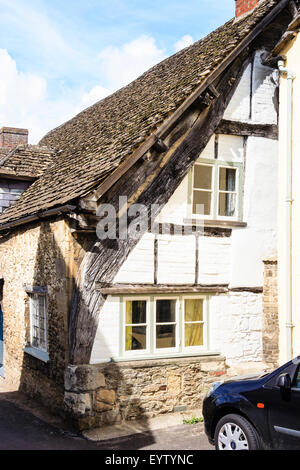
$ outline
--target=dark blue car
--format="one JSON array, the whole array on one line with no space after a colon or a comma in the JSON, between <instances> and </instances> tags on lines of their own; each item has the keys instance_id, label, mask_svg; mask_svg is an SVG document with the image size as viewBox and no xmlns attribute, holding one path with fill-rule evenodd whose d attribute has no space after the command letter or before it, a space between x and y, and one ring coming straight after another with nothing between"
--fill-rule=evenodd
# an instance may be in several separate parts
<instances>
[{"instance_id":1,"label":"dark blue car","mask_svg":"<svg viewBox=\"0 0 300 470\"><path fill-rule=\"evenodd\" d=\"M206 433L210 442L215 445L217 450L225 450L292 449L300 450L300 356L275 371L267 374L248 377L237 377L223 382L215 383L205 399L203 405L203 414Z\"/></svg>"}]
</instances>

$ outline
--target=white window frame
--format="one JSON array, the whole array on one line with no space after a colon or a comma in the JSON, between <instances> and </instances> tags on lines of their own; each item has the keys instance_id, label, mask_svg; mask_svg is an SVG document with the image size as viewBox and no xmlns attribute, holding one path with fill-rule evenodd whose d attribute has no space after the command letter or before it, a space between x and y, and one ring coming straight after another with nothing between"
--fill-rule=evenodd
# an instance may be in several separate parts
<instances>
[{"instance_id":1,"label":"white window frame","mask_svg":"<svg viewBox=\"0 0 300 470\"><path fill-rule=\"evenodd\" d=\"M190 210L190 214L187 215L194 219L209 220L236 221L242 221L242 201L243 193L242 195L243 177L243 164L239 162L228 162L217 159L200 158L195 163L190 173L191 177L189 193L190 204L189 202ZM212 176L212 192L211 211L210 215L198 214L193 212L194 202L194 191L202 192L211 192L208 190L204 190L194 187L194 174L196 166L209 166L213 167ZM220 193L227 193L224 191L220 190L220 168L236 169L236 191L228 191L228 193L236 193L236 216L219 216L219 197Z\"/></svg>"},{"instance_id":2,"label":"white window frame","mask_svg":"<svg viewBox=\"0 0 300 470\"><path fill-rule=\"evenodd\" d=\"M239 194L240 188L239 189L240 173L240 168L234 164L229 166L227 162L219 162L217 171L218 173L217 183L216 194L217 192L216 201L216 219L225 219L231 221L235 221L239 220L240 214ZM236 216L229 216L219 215L220 201L220 194L236 194ZM220 170L224 168L227 169L234 169L236 172L235 191L228 191L220 190Z\"/></svg>"},{"instance_id":3,"label":"white window frame","mask_svg":"<svg viewBox=\"0 0 300 470\"><path fill-rule=\"evenodd\" d=\"M210 341L209 334L209 314L210 294L180 294L176 295L172 294L169 295L165 294L152 294L147 296L138 295L124 296L120 297L120 312L121 316L120 329L120 340L119 357L114 360L129 360L150 359L170 357L180 357L197 356L203 354L219 354L219 352L211 352L209 345ZM125 351L126 343L126 301L139 301L146 301L147 329L147 349L143 350L129 351ZM176 300L176 346L173 348L156 348L156 300ZM204 342L203 346L197 346L185 347L185 299L199 299L203 301L203 319L204 327L203 336Z\"/></svg>"},{"instance_id":4,"label":"white window frame","mask_svg":"<svg viewBox=\"0 0 300 470\"><path fill-rule=\"evenodd\" d=\"M150 328L151 330L150 319L150 297L138 296L133 296L131 297L124 297L123 300L122 330L122 355L130 357L148 354L150 353L150 337L151 333ZM146 346L147 346L145 350L141 350L127 351L126 348L126 327L131 325L126 323L126 303L134 301L146 301L146 324L140 324L140 326L146 326Z\"/></svg>"},{"instance_id":5,"label":"white window frame","mask_svg":"<svg viewBox=\"0 0 300 470\"><path fill-rule=\"evenodd\" d=\"M204 163L197 161L194 166L192 172L192 213L193 217L195 216L199 217L199 216L203 219L212 219L214 214L214 205L216 188L215 187L215 178L216 166L212 163L204 162L206 163ZM205 189L195 188L194 186L195 168L197 166L204 166L211 167L212 169L212 173L211 190ZM193 212L194 200L194 194L195 190L197 192L204 192L211 193L211 207L210 214L208 215L202 214L204 215L197 214Z\"/></svg>"},{"instance_id":6,"label":"white window frame","mask_svg":"<svg viewBox=\"0 0 300 470\"><path fill-rule=\"evenodd\" d=\"M30 335L30 347L46 353L48 352L48 330L47 307L47 295L33 292L29 294L29 313ZM43 339L45 344L45 348L41 346L40 329L38 329L39 337L39 342L38 346L33 345L33 341L34 333L33 335L34 322L33 320L34 310L39 307L39 297L42 297L44 300L44 307L43 316L45 328L44 333L44 337ZM39 315L40 317L40 312Z\"/></svg>"}]
</instances>

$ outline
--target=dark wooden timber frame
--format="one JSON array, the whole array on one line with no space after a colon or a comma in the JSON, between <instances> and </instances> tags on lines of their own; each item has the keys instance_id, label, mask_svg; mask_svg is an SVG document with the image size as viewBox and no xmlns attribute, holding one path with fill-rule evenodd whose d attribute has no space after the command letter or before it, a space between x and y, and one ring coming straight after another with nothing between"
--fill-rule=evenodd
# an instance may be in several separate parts
<instances>
[{"instance_id":1,"label":"dark wooden timber frame","mask_svg":"<svg viewBox=\"0 0 300 470\"><path fill-rule=\"evenodd\" d=\"M223 134L241 136L248 136L261 137L268 138L274 140L278 140L278 125L255 124L243 122L239 122L227 120L222 120L216 131L216 134Z\"/></svg>"},{"instance_id":2,"label":"dark wooden timber frame","mask_svg":"<svg viewBox=\"0 0 300 470\"><path fill-rule=\"evenodd\" d=\"M102 295L119 295L132 294L130 295L139 294L153 294L166 293L170 294L177 293L175 294L198 293L227 293L229 290L227 285L210 286L206 285L194 285L196 286L188 285L169 285L165 284L163 285L157 284L147 285L117 284L109 286L104 286L100 283L95 285L95 289L101 291Z\"/></svg>"},{"instance_id":3,"label":"dark wooden timber frame","mask_svg":"<svg viewBox=\"0 0 300 470\"><path fill-rule=\"evenodd\" d=\"M248 50L237 58L226 71L217 85L219 96L213 100L210 106L198 116L192 126L170 150L156 170L155 177L149 178L149 184L145 187L145 175L140 181L137 173L138 186L144 190L137 189L131 180L131 186L139 194L135 201L146 206L157 205L158 209L166 203L190 170L218 126L236 88L250 59ZM111 284L121 266L137 243L137 239L130 238L126 240L108 240L104 241L96 240L92 249L85 257L80 269L75 290L73 296L70 317L70 331L71 359L73 364L88 363L98 325L99 312L106 299L106 295L95 289L95 284L100 283ZM143 162L141 174L149 174L145 165L153 166L155 162L150 160ZM116 201L116 196L121 193L116 192L111 201ZM145 234L140 231L140 238ZM163 159L163 155L158 158Z\"/></svg>"},{"instance_id":4,"label":"dark wooden timber frame","mask_svg":"<svg viewBox=\"0 0 300 470\"><path fill-rule=\"evenodd\" d=\"M125 164L121 166L96 190L80 202L88 211L90 202L94 210L99 202L109 202L116 206L119 194L128 195L129 205L135 202L143 204L147 207L154 205L163 206L170 198L206 146L209 140L219 127L225 111L246 67L252 59L252 53L247 46L262 32L289 2L289 0L282 0L274 8L220 66L216 71L212 73L172 116L163 124L161 128L140 147ZM94 340L98 325L99 314L111 287L95 288L95 286L110 286L123 263L139 240L135 239L99 241L95 238L94 243L81 264L73 294L69 323L70 359L73 364L89 363ZM179 132L176 142L170 136L178 123L179 119L184 120L186 115L186 127ZM211 84L216 92L208 94L213 98L203 107L203 100L197 100L201 95L205 96L205 91ZM147 154L152 148L151 159ZM145 233L140 231L140 239ZM189 286L196 289L201 286ZM193 111L188 115L189 110Z\"/></svg>"}]
</instances>

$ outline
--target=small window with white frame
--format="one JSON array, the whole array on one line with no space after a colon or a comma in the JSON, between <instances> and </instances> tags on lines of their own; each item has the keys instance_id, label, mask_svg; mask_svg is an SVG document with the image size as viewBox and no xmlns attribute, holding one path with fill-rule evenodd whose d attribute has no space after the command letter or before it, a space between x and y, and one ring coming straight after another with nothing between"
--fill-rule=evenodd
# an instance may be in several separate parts
<instances>
[{"instance_id":1,"label":"small window with white frame","mask_svg":"<svg viewBox=\"0 0 300 470\"><path fill-rule=\"evenodd\" d=\"M208 305L209 299L207 295L186 295L168 296L163 294L159 296L152 295L147 298L134 297L121 299L121 304L123 313L121 325L122 333L122 346L120 352L120 357L159 357L197 354L209 350L207 325Z\"/></svg>"},{"instance_id":2,"label":"small window with white frame","mask_svg":"<svg viewBox=\"0 0 300 470\"><path fill-rule=\"evenodd\" d=\"M243 151L244 141L242 137L232 136L213 136L214 142L211 143L196 162L191 173L190 204L192 217L219 220L217 219L241 221L242 217L242 196L243 174Z\"/></svg>"},{"instance_id":3,"label":"small window with white frame","mask_svg":"<svg viewBox=\"0 0 300 470\"><path fill-rule=\"evenodd\" d=\"M46 352L48 351L47 326L47 310L46 295L37 293L30 293L29 296L30 327L30 347Z\"/></svg>"},{"instance_id":4,"label":"small window with white frame","mask_svg":"<svg viewBox=\"0 0 300 470\"><path fill-rule=\"evenodd\" d=\"M148 304L147 299L125 299L125 319L124 323L125 327L124 332L124 337L125 353L133 354L137 352L148 350L149 340L149 325Z\"/></svg>"}]
</instances>

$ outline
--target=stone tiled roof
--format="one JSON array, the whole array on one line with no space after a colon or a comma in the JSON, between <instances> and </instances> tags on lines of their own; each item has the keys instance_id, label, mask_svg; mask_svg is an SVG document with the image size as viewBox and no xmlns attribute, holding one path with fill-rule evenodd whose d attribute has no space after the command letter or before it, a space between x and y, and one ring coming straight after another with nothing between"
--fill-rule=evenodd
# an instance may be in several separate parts
<instances>
[{"instance_id":1,"label":"stone tiled roof","mask_svg":"<svg viewBox=\"0 0 300 470\"><path fill-rule=\"evenodd\" d=\"M209 75L213 73L241 42L280 0L263 0L251 14L237 21L233 19L206 37L155 66L132 83L82 112L66 123L49 133L41 140L40 144L62 150L54 164L47 169L40 178L31 185L22 195L16 204L8 209L0 218L0 225L67 202L86 193L103 181L141 145L191 94Z\"/></svg>"},{"instance_id":2,"label":"stone tiled roof","mask_svg":"<svg viewBox=\"0 0 300 470\"><path fill-rule=\"evenodd\" d=\"M10 150L9 148L5 147L0 147L0 161L1 161L9 154Z\"/></svg>"},{"instance_id":3,"label":"stone tiled roof","mask_svg":"<svg viewBox=\"0 0 300 470\"><path fill-rule=\"evenodd\" d=\"M53 162L56 155L55 151L45 146L37 145L20 145L11 150L4 148L0 148L0 174L10 176L33 178L39 178L44 172Z\"/></svg>"}]
</instances>

